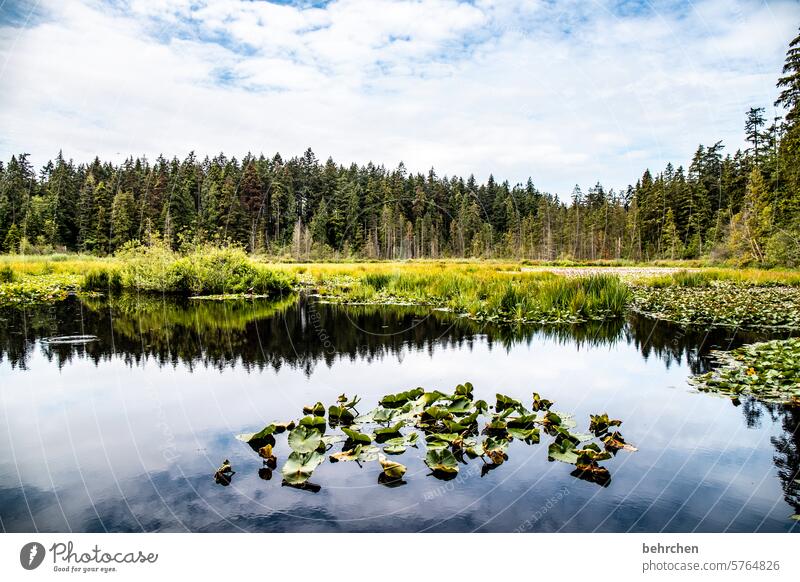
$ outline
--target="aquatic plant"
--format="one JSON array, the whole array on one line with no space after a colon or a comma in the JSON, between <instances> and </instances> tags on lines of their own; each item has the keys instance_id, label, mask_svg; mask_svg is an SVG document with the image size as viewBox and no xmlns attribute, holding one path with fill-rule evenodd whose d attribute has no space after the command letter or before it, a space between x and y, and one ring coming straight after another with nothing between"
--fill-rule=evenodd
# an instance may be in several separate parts
<instances>
[{"instance_id":1,"label":"aquatic plant","mask_svg":"<svg viewBox=\"0 0 800 582\"><path fill-rule=\"evenodd\" d=\"M315 282L317 290L325 299L344 303L407 304L432 306L485 321L528 323L573 323L619 317L623 314L630 295L629 287L614 275L594 274L584 277L567 278L548 273L525 273L480 269L470 272L462 268L421 270L411 269L361 274L355 273L348 279L323 277Z\"/></svg>"},{"instance_id":2,"label":"aquatic plant","mask_svg":"<svg viewBox=\"0 0 800 582\"><path fill-rule=\"evenodd\" d=\"M0 284L0 306L29 305L41 303L49 303L62 300L79 290L82 277L78 275L52 273L54 274L16 277L12 282Z\"/></svg>"},{"instance_id":3,"label":"aquatic plant","mask_svg":"<svg viewBox=\"0 0 800 582\"><path fill-rule=\"evenodd\" d=\"M575 465L575 476L604 485L610 480L610 473L598 463L612 458L618 450L635 451L618 432L608 435L607 428L620 425L622 421L609 419L607 414L590 416L592 435L572 432L576 424L568 414L551 411L552 402L534 393L530 411L520 400L498 393L493 406L474 398L472 385L464 382L448 393L417 388L383 396L377 407L363 414L358 414L355 408L360 399L340 395L336 404L327 407L327 424L325 418L326 406L320 402L303 407L304 416L297 421L271 423L258 432L238 435L238 439L247 443L273 469L277 464L275 435L286 432L290 452L281 470L285 485L316 491L320 488L308 482L327 454L330 462L378 463L381 469L379 483L400 485L407 468L387 455L401 455L424 442L424 461L435 478L452 479L469 460L480 458L484 464L482 474L501 465L508 460L510 442L515 440L528 445L539 444L542 430L554 440L548 447L548 458ZM591 440L596 438L605 445L605 450ZM326 435L328 427L335 432ZM341 444L340 451L331 450Z\"/></svg>"},{"instance_id":4,"label":"aquatic plant","mask_svg":"<svg viewBox=\"0 0 800 582\"><path fill-rule=\"evenodd\" d=\"M742 395L750 395L760 400L800 406L800 338L783 339L745 345L730 352L716 351L712 354L719 364L718 368L710 372L693 377L688 381L700 391L719 393L735 399Z\"/></svg>"},{"instance_id":5,"label":"aquatic plant","mask_svg":"<svg viewBox=\"0 0 800 582\"><path fill-rule=\"evenodd\" d=\"M757 285L741 284L728 281L713 281L706 285L685 286L673 285L664 287L634 286L631 305L632 309L647 316L679 323L683 325L726 326L757 328L800 327L800 287L785 285Z\"/></svg>"}]
</instances>

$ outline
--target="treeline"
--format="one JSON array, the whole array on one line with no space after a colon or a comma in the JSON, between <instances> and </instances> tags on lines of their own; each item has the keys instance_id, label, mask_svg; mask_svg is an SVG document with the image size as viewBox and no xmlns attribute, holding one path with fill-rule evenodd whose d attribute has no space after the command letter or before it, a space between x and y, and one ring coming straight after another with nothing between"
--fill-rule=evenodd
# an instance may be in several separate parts
<instances>
[{"instance_id":1,"label":"treeline","mask_svg":"<svg viewBox=\"0 0 800 582\"><path fill-rule=\"evenodd\" d=\"M722 142L698 147L688 168L669 166L655 175L647 169L637 183L617 192L597 184L583 192L577 185L568 201L538 190L531 180L514 186L491 177L481 184L473 177L440 177L431 169L426 175L409 173L403 165L391 170L375 164L342 166L329 159L322 164L309 148L303 156L284 160L278 153L272 157L216 158L130 159L118 166L98 159L88 164L75 164L60 154L36 173L26 154L14 155L7 164L0 163L0 251L11 253L49 252L63 250L109 254L132 242L162 237L175 247L210 241L239 243L252 252L308 258L355 256L380 259L431 257L499 257L550 260L561 258L648 260L711 257L745 263L800 264L800 61L800 35L792 41L778 86L781 91L777 103L787 115L767 121L763 108L750 108L744 123L748 149L725 154Z\"/></svg>"}]
</instances>

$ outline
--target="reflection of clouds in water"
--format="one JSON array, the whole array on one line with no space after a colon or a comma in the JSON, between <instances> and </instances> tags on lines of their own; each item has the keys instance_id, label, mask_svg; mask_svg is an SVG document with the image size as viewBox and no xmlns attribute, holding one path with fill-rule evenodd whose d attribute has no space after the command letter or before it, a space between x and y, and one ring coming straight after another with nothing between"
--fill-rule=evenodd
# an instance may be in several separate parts
<instances>
[{"instance_id":1,"label":"reflection of clouds in water","mask_svg":"<svg viewBox=\"0 0 800 582\"><path fill-rule=\"evenodd\" d=\"M787 529L781 482L775 478L771 440L787 433L765 416L758 427L747 429L741 413L726 400L689 392L686 350L696 350L697 338L685 333L680 346L637 321L570 342L568 329L496 333L470 323L429 318L405 334L365 337L342 324L342 307L319 309L339 353L328 360L314 341L314 326L298 331L299 312L292 307L258 326L259 343L252 344L252 321L216 335L206 331L178 346L184 327L176 323L160 346L155 336L118 333L136 329L131 321L83 320L102 340L89 347L63 346L63 353L19 345L22 336L5 335L2 390L3 420L10 430L0 436L0 514L7 529L32 530L28 504L41 529L199 530L332 531L512 530L562 487L570 488L569 499L554 506L536 523L533 531L564 530L646 531L726 528L748 530L768 516L763 529ZM409 467L405 487L390 489L377 484L377 467L323 463L311 480L323 486L317 495L280 486L280 478L259 479L260 459L232 435L258 429L270 421L297 417L302 405L321 400L329 405L341 392L360 395L366 411L384 394L419 385L446 390L467 379L475 385L476 397L492 400L497 390L527 401L533 389L556 401L557 409L574 413L582 430L590 413L606 411L625 420L623 434L641 450L609 462L613 482L606 491L569 477L569 466L546 462L546 444L529 447L514 442L507 463L483 477L469 474L445 495L426 501L425 495L444 484L428 476L420 450L411 449L398 459ZM216 487L211 476L223 458L230 458L236 472L230 487ZM385 324L387 314L364 309L358 317L361 328ZM26 371L13 367L7 356L25 351ZM224 364L223 370L202 364L203 350ZM411 310L397 314L397 327L414 315ZM287 453L281 437L276 451L282 463ZM142 360L141 353L150 349L160 357ZM73 319L60 322L63 328L76 325ZM641 356L649 335L648 358ZM285 348L288 333L292 338L292 350ZM108 332L116 322L113 344Z\"/></svg>"}]
</instances>

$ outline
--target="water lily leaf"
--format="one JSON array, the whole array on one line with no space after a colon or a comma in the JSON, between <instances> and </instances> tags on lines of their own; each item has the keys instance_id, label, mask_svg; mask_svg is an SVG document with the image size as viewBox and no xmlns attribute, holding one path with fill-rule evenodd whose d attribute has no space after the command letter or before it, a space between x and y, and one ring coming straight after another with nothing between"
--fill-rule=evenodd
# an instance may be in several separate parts
<instances>
[{"instance_id":1,"label":"water lily leaf","mask_svg":"<svg viewBox=\"0 0 800 582\"><path fill-rule=\"evenodd\" d=\"M322 402L318 402L311 406L307 406L309 405L303 407L303 414L309 415L320 416L325 416L325 408Z\"/></svg>"},{"instance_id":2,"label":"water lily leaf","mask_svg":"<svg viewBox=\"0 0 800 582\"><path fill-rule=\"evenodd\" d=\"M343 442L347 439L344 435L330 435L328 436L322 436L321 439L323 443L327 446L331 446L338 443Z\"/></svg>"},{"instance_id":3,"label":"water lily leaf","mask_svg":"<svg viewBox=\"0 0 800 582\"><path fill-rule=\"evenodd\" d=\"M488 409L488 403L484 400L479 400L474 403L475 409L478 413L485 413Z\"/></svg>"},{"instance_id":4,"label":"water lily leaf","mask_svg":"<svg viewBox=\"0 0 800 582\"><path fill-rule=\"evenodd\" d=\"M496 402L495 409L498 413L506 409L518 409L522 407L521 402L508 396L498 393L496 395Z\"/></svg>"},{"instance_id":5,"label":"water lily leaf","mask_svg":"<svg viewBox=\"0 0 800 582\"><path fill-rule=\"evenodd\" d=\"M506 453L508 446L508 441L491 437L487 437L483 442L483 448L484 454L488 456L495 465L501 465L506 459Z\"/></svg>"},{"instance_id":6,"label":"water lily leaf","mask_svg":"<svg viewBox=\"0 0 800 582\"><path fill-rule=\"evenodd\" d=\"M619 432L616 431L610 435L606 436L603 440L606 449L613 450L611 451L624 450L630 452L635 452L639 449L629 444L628 444Z\"/></svg>"},{"instance_id":7,"label":"water lily leaf","mask_svg":"<svg viewBox=\"0 0 800 582\"><path fill-rule=\"evenodd\" d=\"M401 421L391 426L384 428L379 428L375 430L375 440L380 443L384 442L389 439L398 436L400 433L401 428L406 424L402 421Z\"/></svg>"},{"instance_id":8,"label":"water lily leaf","mask_svg":"<svg viewBox=\"0 0 800 582\"><path fill-rule=\"evenodd\" d=\"M457 398L453 400L445 407L449 412L458 414L468 412L472 407L472 403L469 399L461 397L463 398Z\"/></svg>"},{"instance_id":9,"label":"water lily leaf","mask_svg":"<svg viewBox=\"0 0 800 582\"><path fill-rule=\"evenodd\" d=\"M795 515L791 515L790 518L791 519L798 521L800 521L800 514L793 514Z\"/></svg>"},{"instance_id":10,"label":"water lily leaf","mask_svg":"<svg viewBox=\"0 0 800 582\"><path fill-rule=\"evenodd\" d=\"M443 423L449 432L455 432L457 433L465 431L469 428L469 425L462 424L458 422L452 420L444 419Z\"/></svg>"},{"instance_id":11,"label":"water lily leaf","mask_svg":"<svg viewBox=\"0 0 800 582\"><path fill-rule=\"evenodd\" d=\"M400 414L400 409L377 408L373 411L372 416L372 420L379 423L390 422L396 415Z\"/></svg>"},{"instance_id":12,"label":"water lily leaf","mask_svg":"<svg viewBox=\"0 0 800 582\"><path fill-rule=\"evenodd\" d=\"M349 400L345 394L341 394L337 400L338 405L342 408L347 409L354 409L357 404L361 401L360 397L354 396L352 400L347 401Z\"/></svg>"},{"instance_id":13,"label":"water lily leaf","mask_svg":"<svg viewBox=\"0 0 800 582\"><path fill-rule=\"evenodd\" d=\"M385 396L380 400L380 404L386 408L397 408L408 402L420 398L425 392L423 388L417 388L415 389L395 394Z\"/></svg>"},{"instance_id":14,"label":"water lily leaf","mask_svg":"<svg viewBox=\"0 0 800 582\"><path fill-rule=\"evenodd\" d=\"M316 429L301 425L290 432L288 438L288 444L293 451L300 453L308 453L317 449L324 445L322 438L322 433Z\"/></svg>"},{"instance_id":15,"label":"water lily leaf","mask_svg":"<svg viewBox=\"0 0 800 582\"><path fill-rule=\"evenodd\" d=\"M230 484L232 477L235 473L228 459L225 459L220 467L215 471L214 478L216 483L226 486Z\"/></svg>"},{"instance_id":16,"label":"water lily leaf","mask_svg":"<svg viewBox=\"0 0 800 582\"><path fill-rule=\"evenodd\" d=\"M326 429L326 423L324 418L317 416L307 416L300 419L297 425L314 429L320 432L320 434L324 434Z\"/></svg>"},{"instance_id":17,"label":"water lily leaf","mask_svg":"<svg viewBox=\"0 0 800 582\"><path fill-rule=\"evenodd\" d=\"M297 485L305 483L310 477L313 472L324 459L323 455L315 451L304 453L294 451L288 457L281 470L284 480L291 485Z\"/></svg>"},{"instance_id":18,"label":"water lily leaf","mask_svg":"<svg viewBox=\"0 0 800 582\"><path fill-rule=\"evenodd\" d=\"M348 425L354 422L355 418L350 409L342 406L332 405L328 408L328 415L329 421L335 424L343 424Z\"/></svg>"},{"instance_id":19,"label":"water lily leaf","mask_svg":"<svg viewBox=\"0 0 800 582\"><path fill-rule=\"evenodd\" d=\"M353 447L352 449L346 450L336 453L330 455L330 462L336 462L342 461L344 462L349 461L353 461L357 460L359 456L364 445L358 444Z\"/></svg>"},{"instance_id":20,"label":"water lily leaf","mask_svg":"<svg viewBox=\"0 0 800 582\"><path fill-rule=\"evenodd\" d=\"M446 409L438 406L430 406L423 411L423 419L431 419L435 420L452 419L452 413Z\"/></svg>"},{"instance_id":21,"label":"water lily leaf","mask_svg":"<svg viewBox=\"0 0 800 582\"><path fill-rule=\"evenodd\" d=\"M552 411L548 411L544 416L541 422L546 425L555 426L561 425L562 419L560 415Z\"/></svg>"},{"instance_id":22,"label":"water lily leaf","mask_svg":"<svg viewBox=\"0 0 800 582\"><path fill-rule=\"evenodd\" d=\"M601 451L599 447L593 443L589 443L584 448L575 450L577 457L576 464L579 469L584 470L594 470L597 466L598 461L606 460L612 457L611 453L605 451Z\"/></svg>"},{"instance_id":23,"label":"water lily leaf","mask_svg":"<svg viewBox=\"0 0 800 582\"><path fill-rule=\"evenodd\" d=\"M459 417L456 417L457 423L465 427L471 427L477 424L477 420L480 415L480 411L476 411L468 415Z\"/></svg>"},{"instance_id":24,"label":"water lily leaf","mask_svg":"<svg viewBox=\"0 0 800 582\"><path fill-rule=\"evenodd\" d=\"M542 399L538 393L533 392L533 402L532 411L549 410L553 404L553 402L546 399Z\"/></svg>"},{"instance_id":25,"label":"water lily leaf","mask_svg":"<svg viewBox=\"0 0 800 582\"><path fill-rule=\"evenodd\" d=\"M379 457L379 461L384 473L388 477L394 479L401 479L408 469L405 466L399 463L389 460L385 456L381 455Z\"/></svg>"},{"instance_id":26,"label":"water lily leaf","mask_svg":"<svg viewBox=\"0 0 800 582\"><path fill-rule=\"evenodd\" d=\"M418 437L418 433L414 432L409 435L393 438L386 441L383 449L386 454L403 454L408 446L416 446L416 442Z\"/></svg>"},{"instance_id":27,"label":"water lily leaf","mask_svg":"<svg viewBox=\"0 0 800 582\"><path fill-rule=\"evenodd\" d=\"M530 444L535 444L540 442L540 433L538 428L513 428L509 427L507 430L508 434L516 438L527 442Z\"/></svg>"},{"instance_id":28,"label":"water lily leaf","mask_svg":"<svg viewBox=\"0 0 800 582\"><path fill-rule=\"evenodd\" d=\"M589 430L593 432L598 436L608 431L609 428L616 426L621 426L622 420L610 419L607 413L602 414L594 415L590 415L590 421Z\"/></svg>"},{"instance_id":29,"label":"water lily leaf","mask_svg":"<svg viewBox=\"0 0 800 582\"><path fill-rule=\"evenodd\" d=\"M548 460L556 460L570 464L577 464L578 456L575 450L575 445L572 441L564 440L565 441L551 443L548 448Z\"/></svg>"},{"instance_id":30,"label":"water lily leaf","mask_svg":"<svg viewBox=\"0 0 800 582\"><path fill-rule=\"evenodd\" d=\"M273 452L273 444L266 444L258 450L259 456L266 460L277 460Z\"/></svg>"},{"instance_id":31,"label":"water lily leaf","mask_svg":"<svg viewBox=\"0 0 800 582\"><path fill-rule=\"evenodd\" d=\"M426 465L434 472L449 473L455 474L459 471L458 462L453 454L447 449L443 449L441 450L428 450L425 461Z\"/></svg>"},{"instance_id":32,"label":"water lily leaf","mask_svg":"<svg viewBox=\"0 0 800 582\"><path fill-rule=\"evenodd\" d=\"M238 440L245 442L257 449L265 444L274 444L274 434L278 434L283 432L288 429L289 431L295 427L295 422L273 422L268 425L258 432L235 435Z\"/></svg>"},{"instance_id":33,"label":"water lily leaf","mask_svg":"<svg viewBox=\"0 0 800 582\"><path fill-rule=\"evenodd\" d=\"M470 382L466 382L463 384L459 384L455 389L455 396L462 396L471 400L473 393L473 386Z\"/></svg>"},{"instance_id":34,"label":"water lily leaf","mask_svg":"<svg viewBox=\"0 0 800 582\"><path fill-rule=\"evenodd\" d=\"M350 428L343 427L342 430L347 436L349 441L351 441L354 443L370 444L372 441L372 436L358 431Z\"/></svg>"},{"instance_id":35,"label":"water lily leaf","mask_svg":"<svg viewBox=\"0 0 800 582\"><path fill-rule=\"evenodd\" d=\"M417 402L424 407L427 407L437 402L447 395L437 390L435 390L431 392L425 392L416 399Z\"/></svg>"}]
</instances>

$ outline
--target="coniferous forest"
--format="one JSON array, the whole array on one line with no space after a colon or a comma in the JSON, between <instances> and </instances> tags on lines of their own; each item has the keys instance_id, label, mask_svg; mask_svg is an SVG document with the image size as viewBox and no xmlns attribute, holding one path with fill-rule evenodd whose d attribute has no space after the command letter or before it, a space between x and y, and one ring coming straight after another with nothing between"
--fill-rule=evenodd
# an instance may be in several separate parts
<instances>
[{"instance_id":1,"label":"coniferous forest","mask_svg":"<svg viewBox=\"0 0 800 582\"><path fill-rule=\"evenodd\" d=\"M426 174L412 174L401 164L393 169L371 163L361 166L318 160L310 148L300 157L263 156L198 158L193 152L184 158L128 159L119 166L100 160L78 165L61 152L37 172L24 152L0 164L0 250L7 253L46 253L62 250L107 255L132 242L162 236L176 248L203 241L239 243L254 253L292 256L299 259L345 257L384 259L459 257L598 260L711 259L742 264L800 265L800 127L800 39L798 35L790 44L782 74L777 82L779 96L775 104L786 115L771 119L765 107L752 107L743 118L747 147L730 153L722 142L698 146L687 166L670 164L656 172L646 169L633 186L617 190L598 183L585 190L576 185L568 199L537 190L533 179L514 185L490 175L484 183L473 176L440 176L432 169Z\"/></svg>"}]
</instances>

